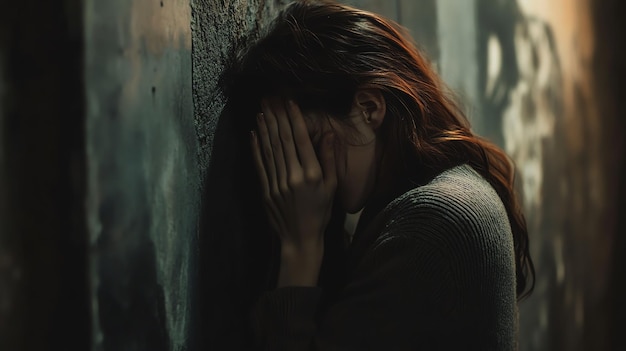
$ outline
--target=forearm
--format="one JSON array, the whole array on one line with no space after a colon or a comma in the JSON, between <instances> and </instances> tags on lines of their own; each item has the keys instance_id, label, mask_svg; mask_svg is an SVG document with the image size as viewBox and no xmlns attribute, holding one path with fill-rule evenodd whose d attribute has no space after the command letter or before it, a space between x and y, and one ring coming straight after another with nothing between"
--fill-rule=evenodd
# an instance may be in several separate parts
<instances>
[{"instance_id":1,"label":"forearm","mask_svg":"<svg viewBox=\"0 0 626 351\"><path fill-rule=\"evenodd\" d=\"M315 319L322 290L317 285L324 252L323 239L319 243L304 245L289 245L283 241L281 248L281 259L277 289L266 293L257 303L253 317L253 325L256 341L263 350L308 350L317 329Z\"/></svg>"}]
</instances>

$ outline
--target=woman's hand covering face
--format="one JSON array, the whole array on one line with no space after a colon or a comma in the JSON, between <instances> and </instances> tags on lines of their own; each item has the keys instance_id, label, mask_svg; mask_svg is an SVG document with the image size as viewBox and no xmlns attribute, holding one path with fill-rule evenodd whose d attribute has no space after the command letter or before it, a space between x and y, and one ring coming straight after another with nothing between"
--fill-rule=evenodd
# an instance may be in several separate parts
<instances>
[{"instance_id":1,"label":"woman's hand covering face","mask_svg":"<svg viewBox=\"0 0 626 351\"><path fill-rule=\"evenodd\" d=\"M323 234L330 218L334 195L337 185L334 148L334 134L329 132L323 136L318 150L319 161L309 135L303 114L296 103L290 100L286 101L280 98L263 99L261 113L257 115L258 133L252 132L251 138L253 157L263 191L265 208L270 224L280 237L283 249L306 250L310 247L319 247L323 242Z\"/></svg>"}]
</instances>

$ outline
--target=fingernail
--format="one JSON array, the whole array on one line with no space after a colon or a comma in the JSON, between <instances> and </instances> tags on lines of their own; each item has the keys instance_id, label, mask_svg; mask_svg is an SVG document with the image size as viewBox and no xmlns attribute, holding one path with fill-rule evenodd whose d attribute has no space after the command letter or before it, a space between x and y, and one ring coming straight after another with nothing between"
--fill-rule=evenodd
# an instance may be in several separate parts
<instances>
[{"instance_id":1,"label":"fingernail","mask_svg":"<svg viewBox=\"0 0 626 351\"><path fill-rule=\"evenodd\" d=\"M264 115L262 112L257 114L257 119L258 123L263 123L264 121Z\"/></svg>"},{"instance_id":2,"label":"fingernail","mask_svg":"<svg viewBox=\"0 0 626 351\"><path fill-rule=\"evenodd\" d=\"M254 140L256 139L256 132L253 130L251 130L250 133L251 138Z\"/></svg>"}]
</instances>

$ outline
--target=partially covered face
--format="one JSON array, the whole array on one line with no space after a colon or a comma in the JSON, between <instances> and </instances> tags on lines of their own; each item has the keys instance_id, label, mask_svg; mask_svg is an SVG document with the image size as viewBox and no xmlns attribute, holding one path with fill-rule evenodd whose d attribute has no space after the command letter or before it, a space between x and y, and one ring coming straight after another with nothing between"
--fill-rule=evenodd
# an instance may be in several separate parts
<instances>
[{"instance_id":1,"label":"partially covered face","mask_svg":"<svg viewBox=\"0 0 626 351\"><path fill-rule=\"evenodd\" d=\"M360 116L356 116L340 121L334 118L314 113L306 113L305 116L312 142L316 150L325 133L335 132L335 154L338 183L337 190L337 197L346 213L356 213L364 207L373 190L375 182L377 162L376 141L376 135L372 129L368 127Z\"/></svg>"}]
</instances>

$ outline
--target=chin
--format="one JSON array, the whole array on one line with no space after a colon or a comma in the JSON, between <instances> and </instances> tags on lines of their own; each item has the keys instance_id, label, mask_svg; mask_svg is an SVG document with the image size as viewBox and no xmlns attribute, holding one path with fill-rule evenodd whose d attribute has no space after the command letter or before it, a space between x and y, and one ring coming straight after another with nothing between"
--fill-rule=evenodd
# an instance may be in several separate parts
<instances>
[{"instance_id":1,"label":"chin","mask_svg":"<svg viewBox=\"0 0 626 351\"><path fill-rule=\"evenodd\" d=\"M341 200L341 204L342 208L345 212L349 214L353 214L357 213L362 210L364 206L364 202L362 201L349 201L348 199L342 198Z\"/></svg>"},{"instance_id":2,"label":"chin","mask_svg":"<svg viewBox=\"0 0 626 351\"><path fill-rule=\"evenodd\" d=\"M349 209L345 211L349 214L355 214L359 212L363 209L362 205L361 207L359 207L355 209Z\"/></svg>"}]
</instances>

